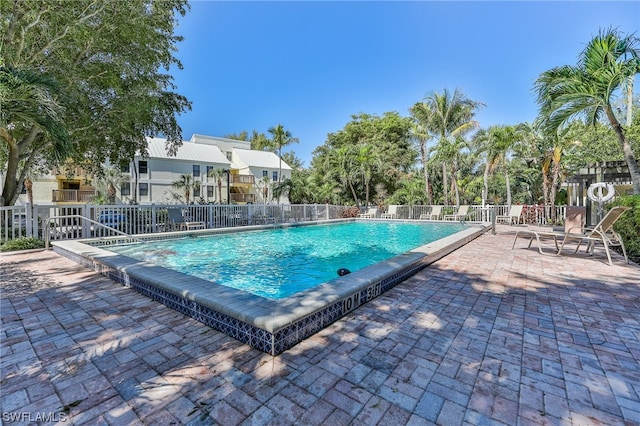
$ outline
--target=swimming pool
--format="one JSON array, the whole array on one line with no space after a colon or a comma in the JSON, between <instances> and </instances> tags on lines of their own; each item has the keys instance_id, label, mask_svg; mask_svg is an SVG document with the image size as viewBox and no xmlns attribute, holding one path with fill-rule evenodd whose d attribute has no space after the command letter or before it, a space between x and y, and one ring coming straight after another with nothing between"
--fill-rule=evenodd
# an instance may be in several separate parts
<instances>
[{"instance_id":1,"label":"swimming pool","mask_svg":"<svg viewBox=\"0 0 640 426\"><path fill-rule=\"evenodd\" d=\"M119 237L52 242L55 251L114 280L255 348L273 355L277 355L382 294L418 271L487 231L491 225L478 223L467 225L456 233L404 252L347 275L330 280L280 299L267 298L176 271L149 262L106 250L109 246L123 244L129 238ZM145 235L145 240L158 241L183 237L218 235L241 232L236 227ZM250 226L250 230L324 226L334 223L367 222L372 220L342 219L305 223ZM415 221L392 221L410 223Z\"/></svg>"},{"instance_id":2,"label":"swimming pool","mask_svg":"<svg viewBox=\"0 0 640 426\"><path fill-rule=\"evenodd\" d=\"M282 228L158 241L151 244L132 244L105 247L107 250L251 293L258 296L275 299L288 297L297 292L309 289L337 277L337 271L343 267L353 272L460 231L466 227L459 223L425 223L362 221L326 225Z\"/></svg>"}]
</instances>

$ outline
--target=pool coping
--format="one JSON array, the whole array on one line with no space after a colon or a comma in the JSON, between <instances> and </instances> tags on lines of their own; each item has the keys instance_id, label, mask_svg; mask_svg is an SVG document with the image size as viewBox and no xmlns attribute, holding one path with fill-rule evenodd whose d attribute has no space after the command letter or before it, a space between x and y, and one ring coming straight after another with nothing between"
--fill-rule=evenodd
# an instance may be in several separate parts
<instances>
[{"instance_id":1,"label":"pool coping","mask_svg":"<svg viewBox=\"0 0 640 426\"><path fill-rule=\"evenodd\" d=\"M52 242L53 250L116 281L256 348L272 355L277 355L390 289L410 276L491 229L491 223L468 223L469 227L456 233L347 275L333 279L318 286L279 300L269 299L118 254L88 244L100 244L104 245L123 242L123 236ZM336 219L307 223L276 224L186 231L139 235L135 238L153 240L198 235L207 235L294 226L312 226L352 221L369 221L377 219ZM382 220L386 222L425 222L409 220ZM431 223L447 223L441 221Z\"/></svg>"}]
</instances>

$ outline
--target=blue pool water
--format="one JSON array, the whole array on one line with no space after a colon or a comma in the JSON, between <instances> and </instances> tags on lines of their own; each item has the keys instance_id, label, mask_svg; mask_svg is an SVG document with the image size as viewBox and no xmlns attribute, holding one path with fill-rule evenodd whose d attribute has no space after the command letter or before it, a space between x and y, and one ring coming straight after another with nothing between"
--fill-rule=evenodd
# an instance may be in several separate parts
<instances>
[{"instance_id":1,"label":"blue pool water","mask_svg":"<svg viewBox=\"0 0 640 426\"><path fill-rule=\"evenodd\" d=\"M272 299L284 298L301 291L338 277L337 269L346 268L353 272L460 231L466 227L459 223L397 223L372 221L310 226L292 227L156 241L144 244L102 247L108 250L241 290Z\"/></svg>"}]
</instances>

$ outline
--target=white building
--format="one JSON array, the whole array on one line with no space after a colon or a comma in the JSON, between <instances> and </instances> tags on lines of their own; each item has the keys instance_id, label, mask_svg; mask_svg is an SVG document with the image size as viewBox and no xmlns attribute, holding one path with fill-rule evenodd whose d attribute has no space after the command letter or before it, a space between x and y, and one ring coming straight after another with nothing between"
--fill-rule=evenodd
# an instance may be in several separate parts
<instances>
[{"instance_id":1,"label":"white building","mask_svg":"<svg viewBox=\"0 0 640 426\"><path fill-rule=\"evenodd\" d=\"M194 134L189 142L185 140L174 156L167 155L165 148L166 139L148 137L148 156L136 155L133 162L122 171L123 179L116 186L118 203L129 203L135 201L140 204L185 203L185 191L174 186L175 182L186 179L191 182L190 201L195 202L228 204L267 203L289 203L288 197L273 200L273 184L291 177L291 168L274 153L249 149L251 142ZM97 182L84 174L81 169L71 171L60 171L34 179L34 204L53 203L61 204L88 202L100 191L104 193L106 188L97 188ZM16 204L24 204L27 198L23 193Z\"/></svg>"}]
</instances>

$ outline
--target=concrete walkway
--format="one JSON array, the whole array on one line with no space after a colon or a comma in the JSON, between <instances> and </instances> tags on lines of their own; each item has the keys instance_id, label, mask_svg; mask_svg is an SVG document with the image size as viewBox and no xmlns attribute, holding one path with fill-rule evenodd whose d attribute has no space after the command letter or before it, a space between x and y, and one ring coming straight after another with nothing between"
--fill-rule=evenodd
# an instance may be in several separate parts
<instances>
[{"instance_id":1,"label":"concrete walkway","mask_svg":"<svg viewBox=\"0 0 640 426\"><path fill-rule=\"evenodd\" d=\"M274 359L49 251L0 255L1 309L1 424L56 421L62 424L165 425L169 424L272 425L462 425L524 425L528 424L619 425L640 424L640 268L614 257L614 267L608 266L602 249L594 256L543 256L521 239L513 251L511 247L516 227L499 226L497 235L482 236L324 330Z\"/></svg>"}]
</instances>

